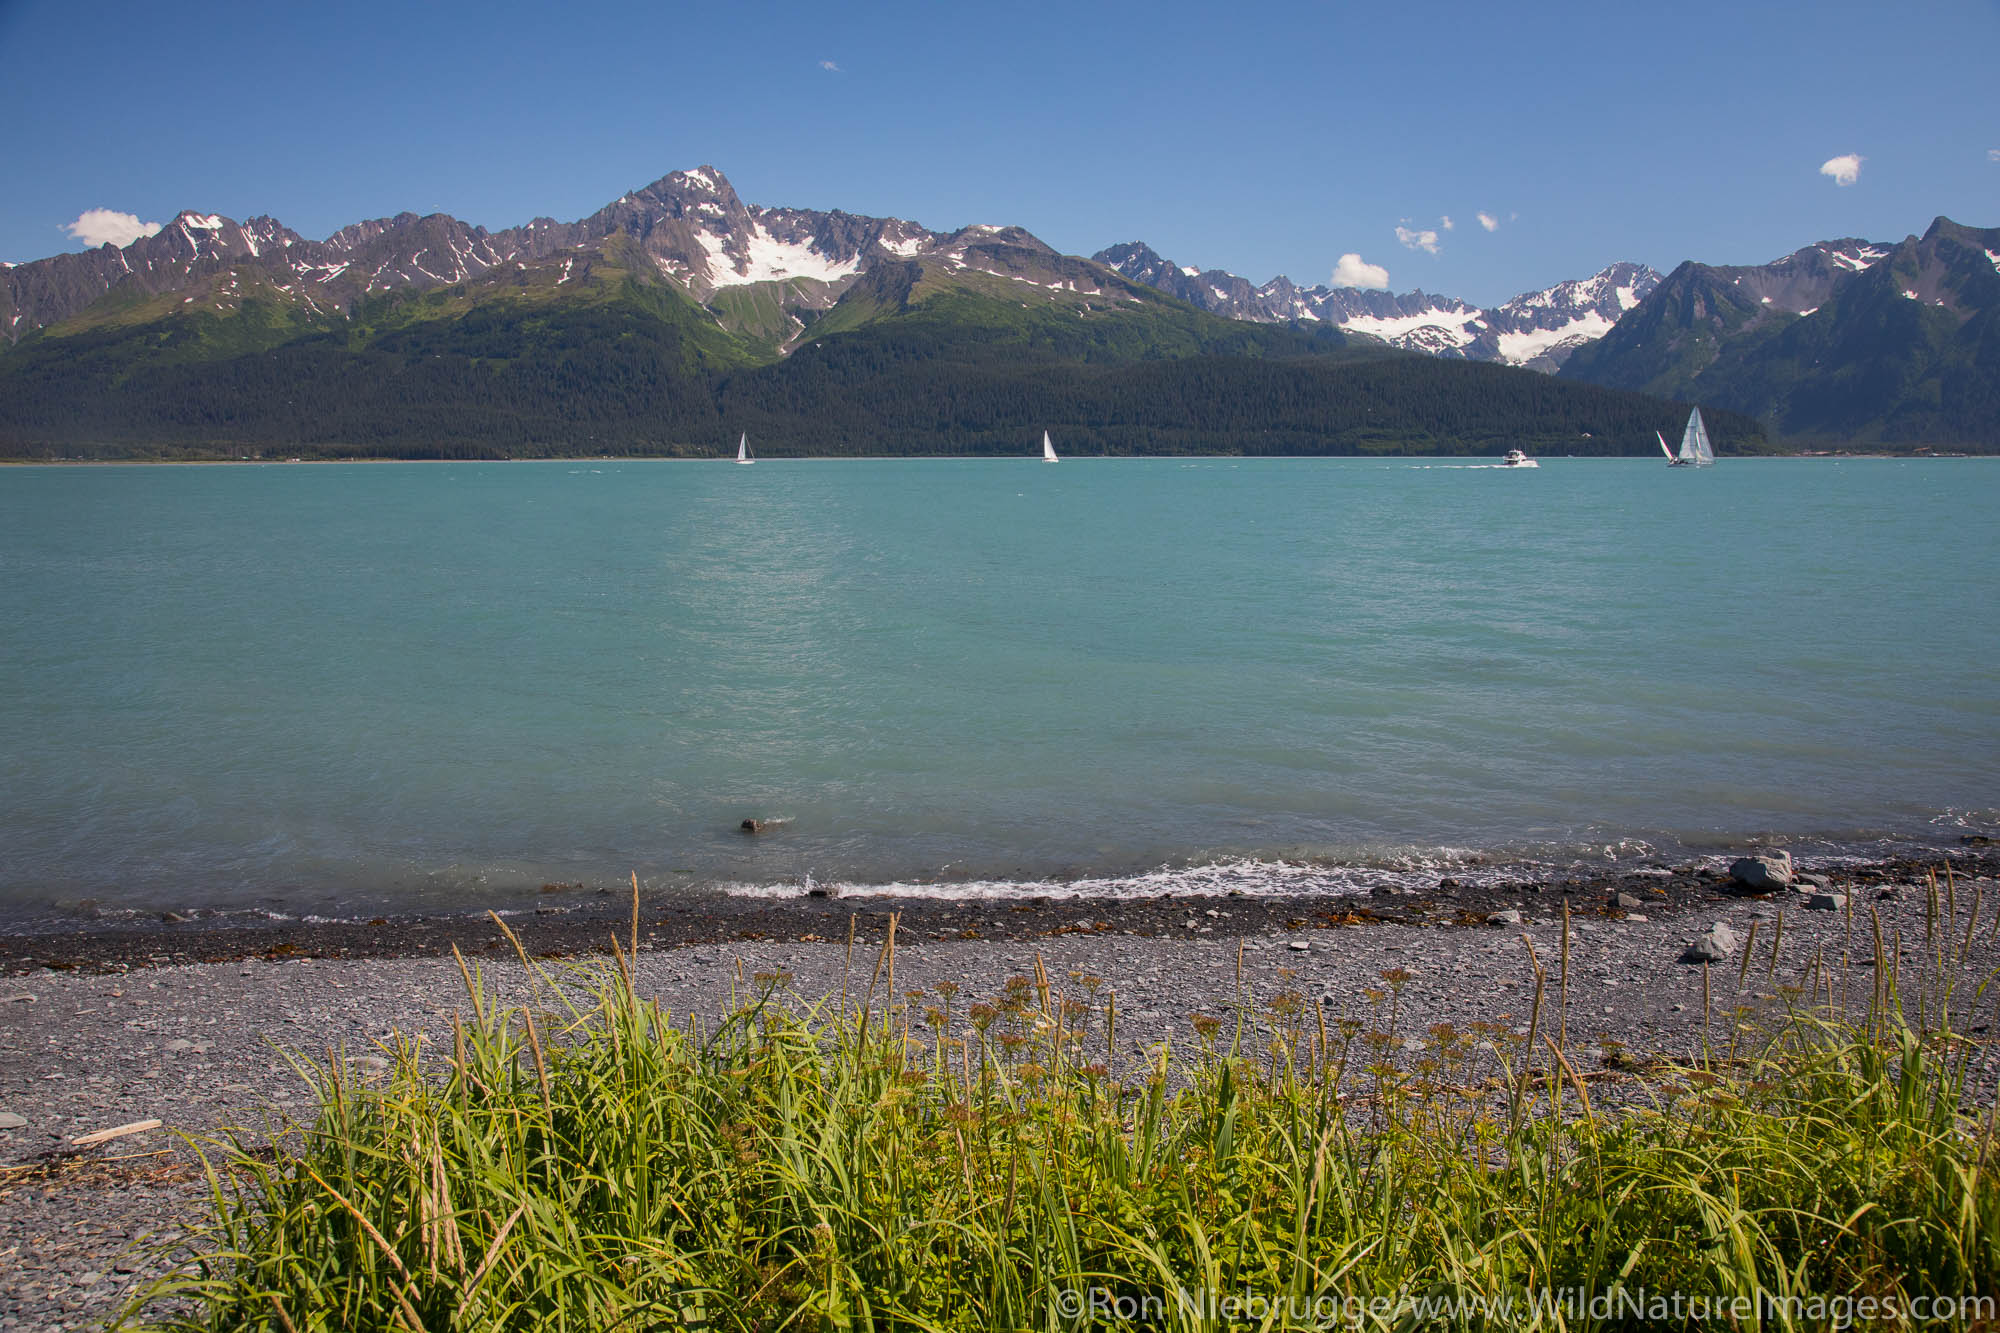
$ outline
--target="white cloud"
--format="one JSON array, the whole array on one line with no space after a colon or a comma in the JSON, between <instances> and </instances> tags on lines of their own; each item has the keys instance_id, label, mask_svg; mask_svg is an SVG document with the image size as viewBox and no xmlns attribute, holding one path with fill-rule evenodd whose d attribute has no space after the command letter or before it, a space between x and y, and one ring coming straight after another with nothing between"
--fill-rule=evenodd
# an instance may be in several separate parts
<instances>
[{"instance_id":1,"label":"white cloud","mask_svg":"<svg viewBox=\"0 0 2000 1333\"><path fill-rule=\"evenodd\" d=\"M1454 223L1452 219L1449 215L1443 215L1440 219L1440 224L1442 229L1447 232L1454 229Z\"/></svg>"},{"instance_id":2,"label":"white cloud","mask_svg":"<svg viewBox=\"0 0 2000 1333\"><path fill-rule=\"evenodd\" d=\"M1434 230L1414 230L1400 225L1395 228L1395 234L1399 242L1407 248L1414 250L1420 250L1434 255L1439 252L1438 233Z\"/></svg>"},{"instance_id":3,"label":"white cloud","mask_svg":"<svg viewBox=\"0 0 2000 1333\"><path fill-rule=\"evenodd\" d=\"M1995 148L1987 150L1988 161L1996 162L2000 162L2000 148Z\"/></svg>"},{"instance_id":4,"label":"white cloud","mask_svg":"<svg viewBox=\"0 0 2000 1333\"><path fill-rule=\"evenodd\" d=\"M1476 216L1482 228L1489 233L1497 231L1500 225L1499 221L1496 216L1480 210Z\"/></svg>"},{"instance_id":5,"label":"white cloud","mask_svg":"<svg viewBox=\"0 0 2000 1333\"><path fill-rule=\"evenodd\" d=\"M823 60L819 62L820 69L830 72L843 72L836 62L829 60Z\"/></svg>"},{"instance_id":6,"label":"white cloud","mask_svg":"<svg viewBox=\"0 0 2000 1333\"><path fill-rule=\"evenodd\" d=\"M161 230L162 224L158 222L143 222L134 214L99 208L86 210L61 229L92 248L108 243L123 248L139 238L150 236Z\"/></svg>"},{"instance_id":7,"label":"white cloud","mask_svg":"<svg viewBox=\"0 0 2000 1333\"><path fill-rule=\"evenodd\" d=\"M1862 155L1850 153L1831 158L1820 166L1819 173L1833 179L1838 186L1845 187L1853 185L1857 182L1862 163L1866 160Z\"/></svg>"},{"instance_id":8,"label":"white cloud","mask_svg":"<svg viewBox=\"0 0 2000 1333\"><path fill-rule=\"evenodd\" d=\"M1389 272L1382 266L1366 263L1358 253L1346 253L1341 256L1332 273L1332 285L1336 287L1348 287L1377 290L1386 290L1389 285Z\"/></svg>"}]
</instances>

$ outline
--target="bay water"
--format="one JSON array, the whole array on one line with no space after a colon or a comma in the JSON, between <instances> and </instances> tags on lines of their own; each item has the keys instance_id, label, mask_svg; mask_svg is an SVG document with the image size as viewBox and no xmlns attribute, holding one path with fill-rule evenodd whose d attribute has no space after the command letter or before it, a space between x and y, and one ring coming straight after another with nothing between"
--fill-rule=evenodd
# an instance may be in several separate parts
<instances>
[{"instance_id":1,"label":"bay water","mask_svg":"<svg viewBox=\"0 0 2000 1333\"><path fill-rule=\"evenodd\" d=\"M1874 855L1994 832L2000 808L1999 461L1729 459L1699 472L1642 460L1546 460L1530 471L1454 459L1013 460L679 461L0 468L0 924L25 930L176 908L325 916L480 908L524 900L549 881L785 895L814 880L879 891L963 894L1296 891L1610 861L1719 856L1764 841L1823 856Z\"/></svg>"}]
</instances>

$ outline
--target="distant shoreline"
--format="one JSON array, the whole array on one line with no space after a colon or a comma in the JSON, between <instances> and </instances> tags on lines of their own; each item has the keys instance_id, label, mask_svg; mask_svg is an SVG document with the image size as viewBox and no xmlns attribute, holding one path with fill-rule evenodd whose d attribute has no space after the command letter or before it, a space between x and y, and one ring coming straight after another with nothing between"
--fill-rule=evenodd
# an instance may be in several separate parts
<instances>
[{"instance_id":1,"label":"distant shoreline","mask_svg":"<svg viewBox=\"0 0 2000 1333\"><path fill-rule=\"evenodd\" d=\"M71 468L143 466L182 467L250 467L375 464L401 464L576 463L591 462L736 463L732 455L720 452L712 456L653 454L551 456L442 459L369 456L294 458L149 458L55 459L0 457L0 466ZM1278 461L1349 460L1442 462L1499 458L1496 454L1164 454L1064 455L1063 462L1138 462L1167 459L1222 461L1274 460ZM1975 460L2000 458L2000 453L1942 452L1907 453L1893 452L1793 451L1721 456L1720 463L1765 460L1804 461L1878 460L1897 461ZM755 462L773 462L1044 461L1033 454L766 455ZM1651 461L1654 456L1642 453L1619 455L1563 455L1531 454L1534 459L1586 463Z\"/></svg>"}]
</instances>

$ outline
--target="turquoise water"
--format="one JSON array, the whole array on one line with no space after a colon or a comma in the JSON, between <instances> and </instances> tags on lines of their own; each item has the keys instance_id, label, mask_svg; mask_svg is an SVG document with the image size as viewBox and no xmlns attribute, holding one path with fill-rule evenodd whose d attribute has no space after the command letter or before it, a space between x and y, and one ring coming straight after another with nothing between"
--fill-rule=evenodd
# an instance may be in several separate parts
<instances>
[{"instance_id":1,"label":"turquoise water","mask_svg":"<svg viewBox=\"0 0 2000 1333\"><path fill-rule=\"evenodd\" d=\"M0 487L0 918L45 920L89 898L108 910L198 906L323 913L484 903L548 880L610 881L635 868L653 886L787 888L802 879L971 890L1078 880L1108 893L1229 885L1284 890L1484 858L1538 861L1716 852L1769 836L1830 853L1991 831L2000 797L1994 611L2000 599L2000 465L1977 460L1730 460L1699 473L1636 460L1548 460L1531 472L1411 460L1068 460L1054 468L1030 461L647 462L4 468ZM786 821L758 839L735 831L746 815Z\"/></svg>"}]
</instances>

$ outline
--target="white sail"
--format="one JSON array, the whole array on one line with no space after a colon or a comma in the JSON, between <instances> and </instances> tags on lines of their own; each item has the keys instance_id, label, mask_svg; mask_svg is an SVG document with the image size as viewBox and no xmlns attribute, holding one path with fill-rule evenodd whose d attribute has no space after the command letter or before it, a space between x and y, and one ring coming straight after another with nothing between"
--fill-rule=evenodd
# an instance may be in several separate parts
<instances>
[{"instance_id":1,"label":"white sail","mask_svg":"<svg viewBox=\"0 0 2000 1333\"><path fill-rule=\"evenodd\" d=\"M1656 437L1665 456L1671 463L1674 459L1674 454L1671 448L1667 444L1660 432L1656 431Z\"/></svg>"},{"instance_id":2,"label":"white sail","mask_svg":"<svg viewBox=\"0 0 2000 1333\"><path fill-rule=\"evenodd\" d=\"M1697 406L1691 413L1680 447L1678 462L1699 466L1714 463L1714 455Z\"/></svg>"},{"instance_id":3,"label":"white sail","mask_svg":"<svg viewBox=\"0 0 2000 1333\"><path fill-rule=\"evenodd\" d=\"M1042 462L1056 462L1060 461L1053 447L1049 433L1045 429L1042 445Z\"/></svg>"},{"instance_id":4,"label":"white sail","mask_svg":"<svg viewBox=\"0 0 2000 1333\"><path fill-rule=\"evenodd\" d=\"M735 461L739 464L748 464L756 461L750 456L747 444L747 432L740 436L738 452Z\"/></svg>"}]
</instances>

